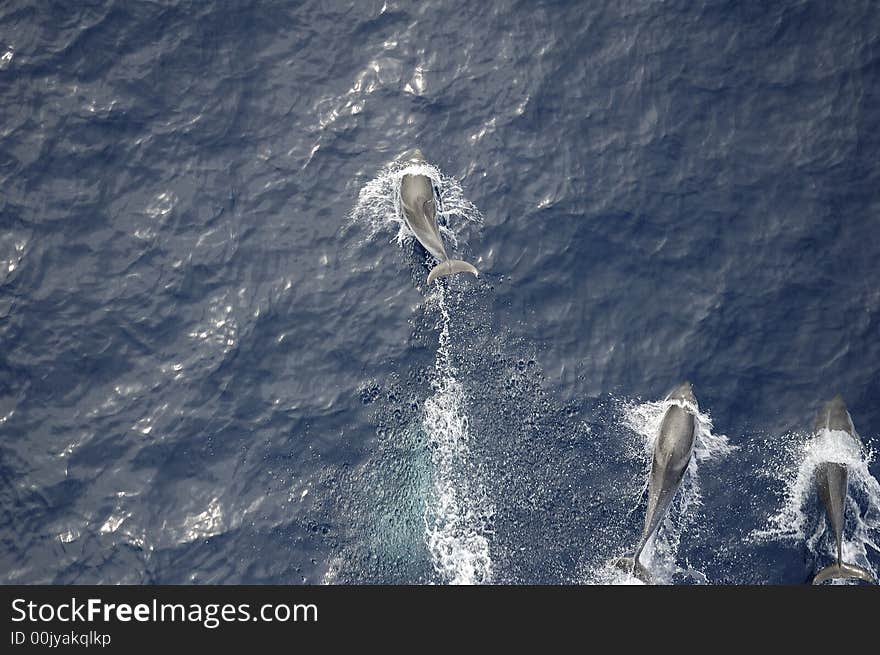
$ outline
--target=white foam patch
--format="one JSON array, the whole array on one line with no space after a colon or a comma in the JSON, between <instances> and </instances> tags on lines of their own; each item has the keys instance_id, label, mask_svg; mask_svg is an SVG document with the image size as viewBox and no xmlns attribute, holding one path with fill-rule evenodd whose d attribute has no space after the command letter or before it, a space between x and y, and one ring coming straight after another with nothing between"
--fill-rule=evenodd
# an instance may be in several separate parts
<instances>
[{"instance_id":1,"label":"white foam patch","mask_svg":"<svg viewBox=\"0 0 880 655\"><path fill-rule=\"evenodd\" d=\"M694 453L679 489L661 525L647 543L639 560L650 572L656 584L670 584L676 574L688 576L698 583L707 583L706 576L700 572L678 564L678 551L682 535L696 517L702 503L699 476L699 464L728 454L735 449L725 435L714 434L711 416L692 404L678 400L665 400L653 402L628 401L623 404L620 414L623 425L629 429L635 437L630 444L629 455L641 461L644 468L644 484L640 493L636 495L634 510L641 509L638 502L647 489L655 445L663 418L670 407L676 404L695 416L695 436ZM602 567L587 574L586 582L592 584L642 584L633 575L607 562ZM635 548L634 542L628 550L630 554Z\"/></svg>"},{"instance_id":2,"label":"white foam patch","mask_svg":"<svg viewBox=\"0 0 880 655\"><path fill-rule=\"evenodd\" d=\"M471 475L468 418L464 408L464 392L450 359L450 323L444 288L438 284L429 300L435 303L440 313L440 338L435 366L434 393L425 403L423 426L428 437L432 463L432 489L425 512L425 539L435 569L443 581L452 584L478 584L491 582L492 574L489 540L494 509L478 479Z\"/></svg>"},{"instance_id":3,"label":"white foam patch","mask_svg":"<svg viewBox=\"0 0 880 655\"><path fill-rule=\"evenodd\" d=\"M623 570L614 565L613 561L608 561L596 570L588 573L584 583L591 585L610 585L631 586L644 585L645 583L630 573Z\"/></svg>"},{"instance_id":4,"label":"white foam patch","mask_svg":"<svg viewBox=\"0 0 880 655\"><path fill-rule=\"evenodd\" d=\"M877 574L867 558L868 547L880 553L880 484L871 474L869 468L873 460L873 451L862 448L861 444L843 430L823 430L810 438L798 439L796 434L785 440L789 447L781 457L770 459L760 473L783 482L784 490L780 510L768 519L766 526L751 533L748 538L753 542L780 541L804 541L813 557L836 558L834 538L818 494L815 476L817 467L826 461L846 465L848 472L848 493L842 551L844 561L863 567ZM815 526L811 525L809 509L818 502L821 518Z\"/></svg>"},{"instance_id":5,"label":"white foam patch","mask_svg":"<svg viewBox=\"0 0 880 655\"><path fill-rule=\"evenodd\" d=\"M389 164L372 180L363 187L350 217L352 225L361 225L367 231L367 240L371 240L381 233L393 233L391 240L402 246L415 237L403 218L400 197L400 184L404 174L424 175L430 178L439 193L439 199L437 217L441 235L446 243L457 249L462 228L468 224L478 225L482 224L482 216L476 206L465 197L459 181L442 173L435 167L429 164L417 164L396 161Z\"/></svg>"},{"instance_id":6,"label":"white foam patch","mask_svg":"<svg viewBox=\"0 0 880 655\"><path fill-rule=\"evenodd\" d=\"M727 455L736 448L729 443L727 436L714 434L711 416L691 403L678 400L665 400L643 403L633 401L625 403L622 409L623 424L640 437L635 443L642 448L643 454L647 456L646 464L649 472L655 442L663 419L668 409L674 405L681 407L695 416L696 422L696 429L694 449L694 460L701 462Z\"/></svg>"}]
</instances>

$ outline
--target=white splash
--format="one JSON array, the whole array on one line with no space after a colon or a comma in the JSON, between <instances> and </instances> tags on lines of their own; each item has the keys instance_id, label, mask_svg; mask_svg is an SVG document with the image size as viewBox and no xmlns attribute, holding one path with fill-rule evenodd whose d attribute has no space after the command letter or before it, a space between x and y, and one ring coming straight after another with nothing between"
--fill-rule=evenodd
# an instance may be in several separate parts
<instances>
[{"instance_id":1,"label":"white splash","mask_svg":"<svg viewBox=\"0 0 880 655\"><path fill-rule=\"evenodd\" d=\"M778 512L770 517L765 528L752 531L750 539L757 542L776 540L805 541L809 551L816 558L834 558L835 554L834 536L829 528L824 509L818 499L818 490L815 480L816 469L821 463L832 462L847 466L849 484L846 512L847 519L842 542L842 553L844 561L864 567L876 574L867 557L868 547L880 553L880 484L871 474L869 469L873 459L873 451L862 448L861 444L843 430L824 430L809 439L797 439L795 434L785 441L791 446L781 459L771 459L762 472L765 476L782 480L785 486L782 505ZM811 507L815 507L818 502L821 518L814 527L809 519Z\"/></svg>"},{"instance_id":2,"label":"white splash","mask_svg":"<svg viewBox=\"0 0 880 655\"><path fill-rule=\"evenodd\" d=\"M468 418L465 412L463 387L456 377L456 371L450 360L449 312L446 305L444 288L439 284L429 300L436 303L440 313L440 338L435 366L434 395L425 402L423 426L428 438L431 451L433 485L425 512L425 539L435 569L444 581L451 584L476 584L492 582L492 566L488 537L491 533L494 509L479 481L470 475Z\"/></svg>"},{"instance_id":3,"label":"white splash","mask_svg":"<svg viewBox=\"0 0 880 655\"><path fill-rule=\"evenodd\" d=\"M645 483L638 495L639 500L647 489L653 456L654 447L664 417L668 409L674 405L681 407L695 416L695 436L694 453L679 489L662 524L648 542L641 554L640 561L651 573L656 583L671 584L674 575L682 574L702 583L706 582L705 575L688 567L684 569L677 564L678 550L682 535L695 518L702 503L699 474L699 464L728 454L735 449L726 436L714 434L711 416L690 403L676 399L642 403L634 401L625 402L621 410L622 422L636 437L631 444L630 455L643 462ZM597 584L640 584L639 579L607 562L603 567L591 574L589 582Z\"/></svg>"},{"instance_id":4,"label":"white splash","mask_svg":"<svg viewBox=\"0 0 880 655\"><path fill-rule=\"evenodd\" d=\"M694 461L701 462L724 456L736 449L730 444L726 435L714 435L712 417L691 403L676 399L641 403L633 401L624 404L622 411L624 425L641 437L636 443L646 457L646 465L649 471L655 442L663 419L668 409L676 405L693 414L696 420L696 428L694 450Z\"/></svg>"},{"instance_id":5,"label":"white splash","mask_svg":"<svg viewBox=\"0 0 880 655\"><path fill-rule=\"evenodd\" d=\"M455 249L459 246L455 228L461 234L461 227L469 224L480 225L483 217L476 206L465 197L459 181L442 173L435 167L429 164L415 164L405 161L395 161L385 166L379 175L363 187L351 215L352 224L362 225L367 230L367 239L371 241L378 233L390 231L394 233L392 239L402 246L414 237L404 220L400 202L400 184L404 174L424 175L430 178L439 193L439 202L437 218L442 238Z\"/></svg>"},{"instance_id":6,"label":"white splash","mask_svg":"<svg viewBox=\"0 0 880 655\"><path fill-rule=\"evenodd\" d=\"M584 579L584 583L590 585L604 585L633 586L644 585L645 583L630 573L618 568L612 560L605 562L597 569L586 572Z\"/></svg>"}]
</instances>

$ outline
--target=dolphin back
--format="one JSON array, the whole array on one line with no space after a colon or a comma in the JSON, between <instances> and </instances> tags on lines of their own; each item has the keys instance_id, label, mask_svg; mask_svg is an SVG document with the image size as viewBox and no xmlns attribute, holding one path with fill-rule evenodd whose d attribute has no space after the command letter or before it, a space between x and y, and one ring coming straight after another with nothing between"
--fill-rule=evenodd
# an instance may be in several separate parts
<instances>
[{"instance_id":1,"label":"dolphin back","mask_svg":"<svg viewBox=\"0 0 880 655\"><path fill-rule=\"evenodd\" d=\"M436 219L436 201L434 197L432 180L423 174L405 174L401 180L400 191L400 201L406 223L422 246L438 260L443 261L448 258L439 231Z\"/></svg>"},{"instance_id":2,"label":"dolphin back","mask_svg":"<svg viewBox=\"0 0 880 655\"><path fill-rule=\"evenodd\" d=\"M460 260L445 260L434 267L430 272L427 279L429 285L436 279L457 273L466 272L478 276L479 272L475 267L467 262Z\"/></svg>"},{"instance_id":3,"label":"dolphin back","mask_svg":"<svg viewBox=\"0 0 880 655\"><path fill-rule=\"evenodd\" d=\"M446 252L437 222L437 201L435 197L433 181L430 177L419 173L405 173L400 180L399 196L404 219L416 238L426 250L440 262L430 272L427 279L429 285L436 279L457 273L466 272L478 276L478 270L470 263L460 260L450 260ZM402 154L401 159L413 163L424 163L424 157L419 149Z\"/></svg>"},{"instance_id":4,"label":"dolphin back","mask_svg":"<svg viewBox=\"0 0 880 655\"><path fill-rule=\"evenodd\" d=\"M858 441L859 440L854 427L853 422L843 398L839 394L823 405L815 420L814 431L819 432L826 430L839 430L847 433Z\"/></svg>"},{"instance_id":5,"label":"dolphin back","mask_svg":"<svg viewBox=\"0 0 880 655\"><path fill-rule=\"evenodd\" d=\"M844 517L848 483L848 471L845 465L833 462L824 462L816 469L816 478L820 497L825 507L828 520L835 536L838 552L838 563L840 560L840 549L842 534L844 527Z\"/></svg>"},{"instance_id":6,"label":"dolphin back","mask_svg":"<svg viewBox=\"0 0 880 655\"><path fill-rule=\"evenodd\" d=\"M836 544L836 559L835 563L826 567L817 573L813 580L815 585L831 579L858 579L871 583L876 583L874 576L867 570L853 564L847 564L842 561L842 536L845 518L844 514L847 494L848 475L847 466L833 462L825 462L818 467L816 474L817 481L819 488L819 494L825 507L829 523L834 533Z\"/></svg>"},{"instance_id":7,"label":"dolphin back","mask_svg":"<svg viewBox=\"0 0 880 655\"><path fill-rule=\"evenodd\" d=\"M662 521L680 485L691 460L695 437L695 421L693 415L677 405L673 405L666 411L655 446L649 483L649 500L642 542L646 542Z\"/></svg>"},{"instance_id":8,"label":"dolphin back","mask_svg":"<svg viewBox=\"0 0 880 655\"><path fill-rule=\"evenodd\" d=\"M655 445L648 487L648 502L641 537L632 557L624 560L631 568L633 575L650 584L651 578L650 573L640 561L641 554L650 539L662 522L680 486L691 459L694 445L696 423L692 414L678 405L672 405L667 411L663 419Z\"/></svg>"}]
</instances>

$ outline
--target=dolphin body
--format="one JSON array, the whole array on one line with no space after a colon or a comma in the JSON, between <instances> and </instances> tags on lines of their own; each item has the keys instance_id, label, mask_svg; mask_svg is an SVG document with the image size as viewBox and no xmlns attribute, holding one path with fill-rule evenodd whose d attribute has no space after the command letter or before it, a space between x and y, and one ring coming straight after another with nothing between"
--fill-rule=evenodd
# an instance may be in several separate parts
<instances>
[{"instance_id":1,"label":"dolphin body","mask_svg":"<svg viewBox=\"0 0 880 655\"><path fill-rule=\"evenodd\" d=\"M817 467L815 476L821 498L824 505L829 523L834 532L837 552L836 562L820 570L813 579L813 584L819 584L830 579L857 579L876 583L874 576L868 571L856 565L844 563L842 559L842 536L845 523L845 511L848 482L848 473L846 465L834 462L824 462ZM861 446L861 442L855 431L853 423L841 396L837 395L831 401L827 402L817 416L815 427L817 433L827 430L844 431Z\"/></svg>"},{"instance_id":2,"label":"dolphin body","mask_svg":"<svg viewBox=\"0 0 880 655\"><path fill-rule=\"evenodd\" d=\"M640 539L633 555L617 559L615 563L618 567L630 572L645 583L652 583L652 575L638 559L649 540L661 524L679 488L692 457L695 439L696 423L693 411L676 404L668 409L663 419L655 445L648 489L648 504ZM665 400L675 400L690 404L696 411L697 403L689 382L684 382L669 393Z\"/></svg>"},{"instance_id":3,"label":"dolphin body","mask_svg":"<svg viewBox=\"0 0 880 655\"><path fill-rule=\"evenodd\" d=\"M404 174L400 184L400 199L405 221L423 247L440 262L430 272L427 279L428 285L438 278L461 272L468 272L478 276L478 269L464 261L450 259L446 252L439 230L436 217L436 200L432 181L429 177L419 174ZM405 155L401 158L413 164L426 164L425 159L420 150L416 149L409 156Z\"/></svg>"}]
</instances>

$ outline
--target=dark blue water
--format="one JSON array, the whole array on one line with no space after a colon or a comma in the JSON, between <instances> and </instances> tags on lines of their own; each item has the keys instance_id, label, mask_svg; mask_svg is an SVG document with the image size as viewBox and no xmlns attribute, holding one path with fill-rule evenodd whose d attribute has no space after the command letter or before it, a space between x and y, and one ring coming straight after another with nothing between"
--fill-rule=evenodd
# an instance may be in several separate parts
<instances>
[{"instance_id":1,"label":"dark blue water","mask_svg":"<svg viewBox=\"0 0 880 655\"><path fill-rule=\"evenodd\" d=\"M786 507L786 487L798 472L800 447L822 400L841 392L868 451L880 445L880 288L877 275L880 247L880 8L873 2L355 2L116 2L6 2L0 11L0 581L7 583L95 583L562 582L593 582L605 562L631 548L640 528L645 459L630 418L685 377L731 451L699 462L699 501L668 526L677 582L801 583L827 561L827 544L808 544L813 526L792 538L754 538ZM460 253L482 271L427 288L426 254L410 241L396 244L397 224L356 220L360 194L400 152L418 145L482 215L482 223L449 220ZM875 570L880 564L877 510L868 473L848 532ZM794 514L822 526L813 493Z\"/></svg>"}]
</instances>

